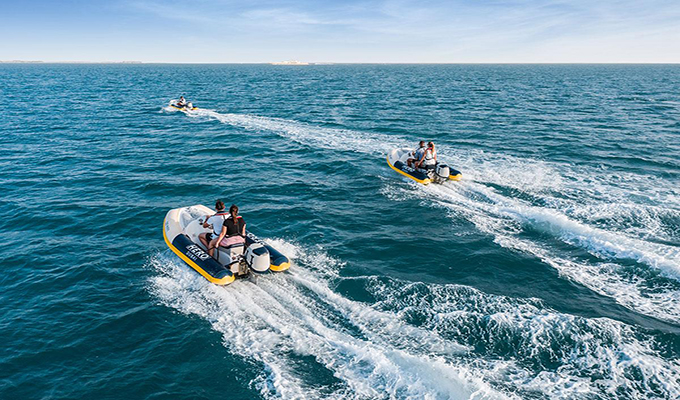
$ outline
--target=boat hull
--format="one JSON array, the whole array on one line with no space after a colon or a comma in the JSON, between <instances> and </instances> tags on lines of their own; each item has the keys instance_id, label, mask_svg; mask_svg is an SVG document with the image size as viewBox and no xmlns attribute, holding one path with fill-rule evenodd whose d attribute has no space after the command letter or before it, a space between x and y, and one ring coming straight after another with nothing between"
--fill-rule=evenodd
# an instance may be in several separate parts
<instances>
[{"instance_id":1,"label":"boat hull","mask_svg":"<svg viewBox=\"0 0 680 400\"><path fill-rule=\"evenodd\" d=\"M193 111L198 109L198 107L194 107L190 108L186 107L181 107L174 104L170 104L170 107L174 108L181 111Z\"/></svg>"},{"instance_id":2,"label":"boat hull","mask_svg":"<svg viewBox=\"0 0 680 400\"><path fill-rule=\"evenodd\" d=\"M235 272L232 268L232 259L230 250L220 249L216 255L217 259L210 256L198 237L201 233L210 232L210 228L203 228L201 221L215 213L210 209L202 205L197 205L170 210L166 215L164 222L163 232L165 243L176 255L210 282L219 285L226 285L233 282L236 278ZM269 261L269 268L264 267L262 271L250 270L261 273L270 271L281 272L290 268L290 262L288 258L272 246L264 243L251 233L247 232L246 239L246 246L250 246L256 243L262 244L268 253Z\"/></svg>"},{"instance_id":3,"label":"boat hull","mask_svg":"<svg viewBox=\"0 0 680 400\"><path fill-rule=\"evenodd\" d=\"M408 166L407 161L414 149L400 148L402 149L395 149L389 152L387 156L387 163L393 170L400 174L421 184L427 185L436 181L432 177L425 172ZM444 180L461 180L462 174L458 171L449 167L449 176Z\"/></svg>"}]
</instances>

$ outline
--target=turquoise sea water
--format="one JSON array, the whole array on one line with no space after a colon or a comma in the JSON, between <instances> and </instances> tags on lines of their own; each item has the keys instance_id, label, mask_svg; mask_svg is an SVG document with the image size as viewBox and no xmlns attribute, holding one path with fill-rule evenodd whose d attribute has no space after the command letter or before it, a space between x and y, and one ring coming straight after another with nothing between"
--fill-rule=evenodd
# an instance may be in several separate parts
<instances>
[{"instance_id":1,"label":"turquoise sea water","mask_svg":"<svg viewBox=\"0 0 680 400\"><path fill-rule=\"evenodd\" d=\"M296 67L260 65L0 65L0 96L4 101L0 124L0 399L59 398L104 399L217 398L374 398L671 399L680 397L680 66L530 65L339 65ZM160 227L168 209L201 203L212 207L216 198L238 204L251 229L293 259L291 271L216 288L167 250ZM435 140L441 157L463 172L463 181L425 187L397 175L384 160L391 147L413 146L418 139ZM166 109L167 102L183 93L201 109L188 115Z\"/></svg>"}]
</instances>

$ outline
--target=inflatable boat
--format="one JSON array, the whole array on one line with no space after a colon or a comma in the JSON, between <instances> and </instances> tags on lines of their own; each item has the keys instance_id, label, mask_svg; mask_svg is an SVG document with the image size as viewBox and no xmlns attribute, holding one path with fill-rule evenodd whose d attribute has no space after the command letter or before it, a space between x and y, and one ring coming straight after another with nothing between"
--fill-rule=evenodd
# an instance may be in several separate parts
<instances>
[{"instance_id":1,"label":"inflatable boat","mask_svg":"<svg viewBox=\"0 0 680 400\"><path fill-rule=\"evenodd\" d=\"M185 105L181 106L175 101L170 101L169 106L178 110L183 111L191 111L199 109L197 108L199 107L194 107L192 103L188 103Z\"/></svg>"},{"instance_id":2,"label":"inflatable boat","mask_svg":"<svg viewBox=\"0 0 680 400\"><path fill-rule=\"evenodd\" d=\"M203 221L208 217L214 214L214 210L202 205L195 205L170 210L166 215L163 228L164 239L169 248L180 258L209 281L218 285L226 285L232 282L238 277L247 276L251 271L256 273L279 272L287 270L290 266L290 261L286 256L250 233L246 231L246 243L236 245L226 248L220 246L211 257L199 239L200 233L211 232L211 228L202 228Z\"/></svg>"},{"instance_id":3,"label":"inflatable boat","mask_svg":"<svg viewBox=\"0 0 680 400\"><path fill-rule=\"evenodd\" d=\"M426 185L432 182L437 183L443 183L449 180L460 180L462 174L458 171L439 161L433 169L428 170L409 167L407 163L408 158L413 158L414 149L401 148L392 150L387 154L387 162L390 167L398 173L418 182Z\"/></svg>"}]
</instances>

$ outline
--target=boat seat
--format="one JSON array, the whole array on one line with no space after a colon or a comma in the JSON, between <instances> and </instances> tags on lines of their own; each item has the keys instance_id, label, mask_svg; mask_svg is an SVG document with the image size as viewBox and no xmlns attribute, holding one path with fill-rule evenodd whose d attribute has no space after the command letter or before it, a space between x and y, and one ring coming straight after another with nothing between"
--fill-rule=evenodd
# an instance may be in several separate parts
<instances>
[{"instance_id":1,"label":"boat seat","mask_svg":"<svg viewBox=\"0 0 680 400\"><path fill-rule=\"evenodd\" d=\"M216 249L216 260L222 264L225 265L235 260L239 256L244 254L245 247L245 243L240 243L232 245L226 247L222 246L218 246Z\"/></svg>"},{"instance_id":2,"label":"boat seat","mask_svg":"<svg viewBox=\"0 0 680 400\"><path fill-rule=\"evenodd\" d=\"M230 249L240 247L244 247L245 245L245 243L237 243L227 246L220 246L222 245L218 246L223 249Z\"/></svg>"}]
</instances>

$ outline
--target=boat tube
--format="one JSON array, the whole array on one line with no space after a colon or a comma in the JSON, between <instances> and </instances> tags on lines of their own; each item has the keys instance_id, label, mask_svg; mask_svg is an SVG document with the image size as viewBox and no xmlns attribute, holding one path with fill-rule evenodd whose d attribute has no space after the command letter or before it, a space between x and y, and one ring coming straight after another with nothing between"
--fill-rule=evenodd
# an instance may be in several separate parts
<instances>
[{"instance_id":1,"label":"boat tube","mask_svg":"<svg viewBox=\"0 0 680 400\"><path fill-rule=\"evenodd\" d=\"M238 277L246 276L252 271L258 273L265 273L270 271L279 272L287 270L290 266L290 262L287 257L249 232L246 232L246 243L232 246L225 248L220 246L215 252L214 257L209 256L204 245L199 241L199 234L213 231L209 228L203 228L202 224L205 219L214 214L213 210L203 205L195 205L170 210L166 215L163 228L164 239L169 248L185 262L209 281L218 285L226 285L232 282Z\"/></svg>"},{"instance_id":2,"label":"boat tube","mask_svg":"<svg viewBox=\"0 0 680 400\"><path fill-rule=\"evenodd\" d=\"M415 181L426 185L432 182L437 183L443 183L449 180L460 180L462 173L441 162L437 162L434 168L429 170L412 168L408 166L407 162L408 158L413 158L414 149L401 148L391 150L387 156L387 162L390 167L397 172Z\"/></svg>"}]
</instances>

